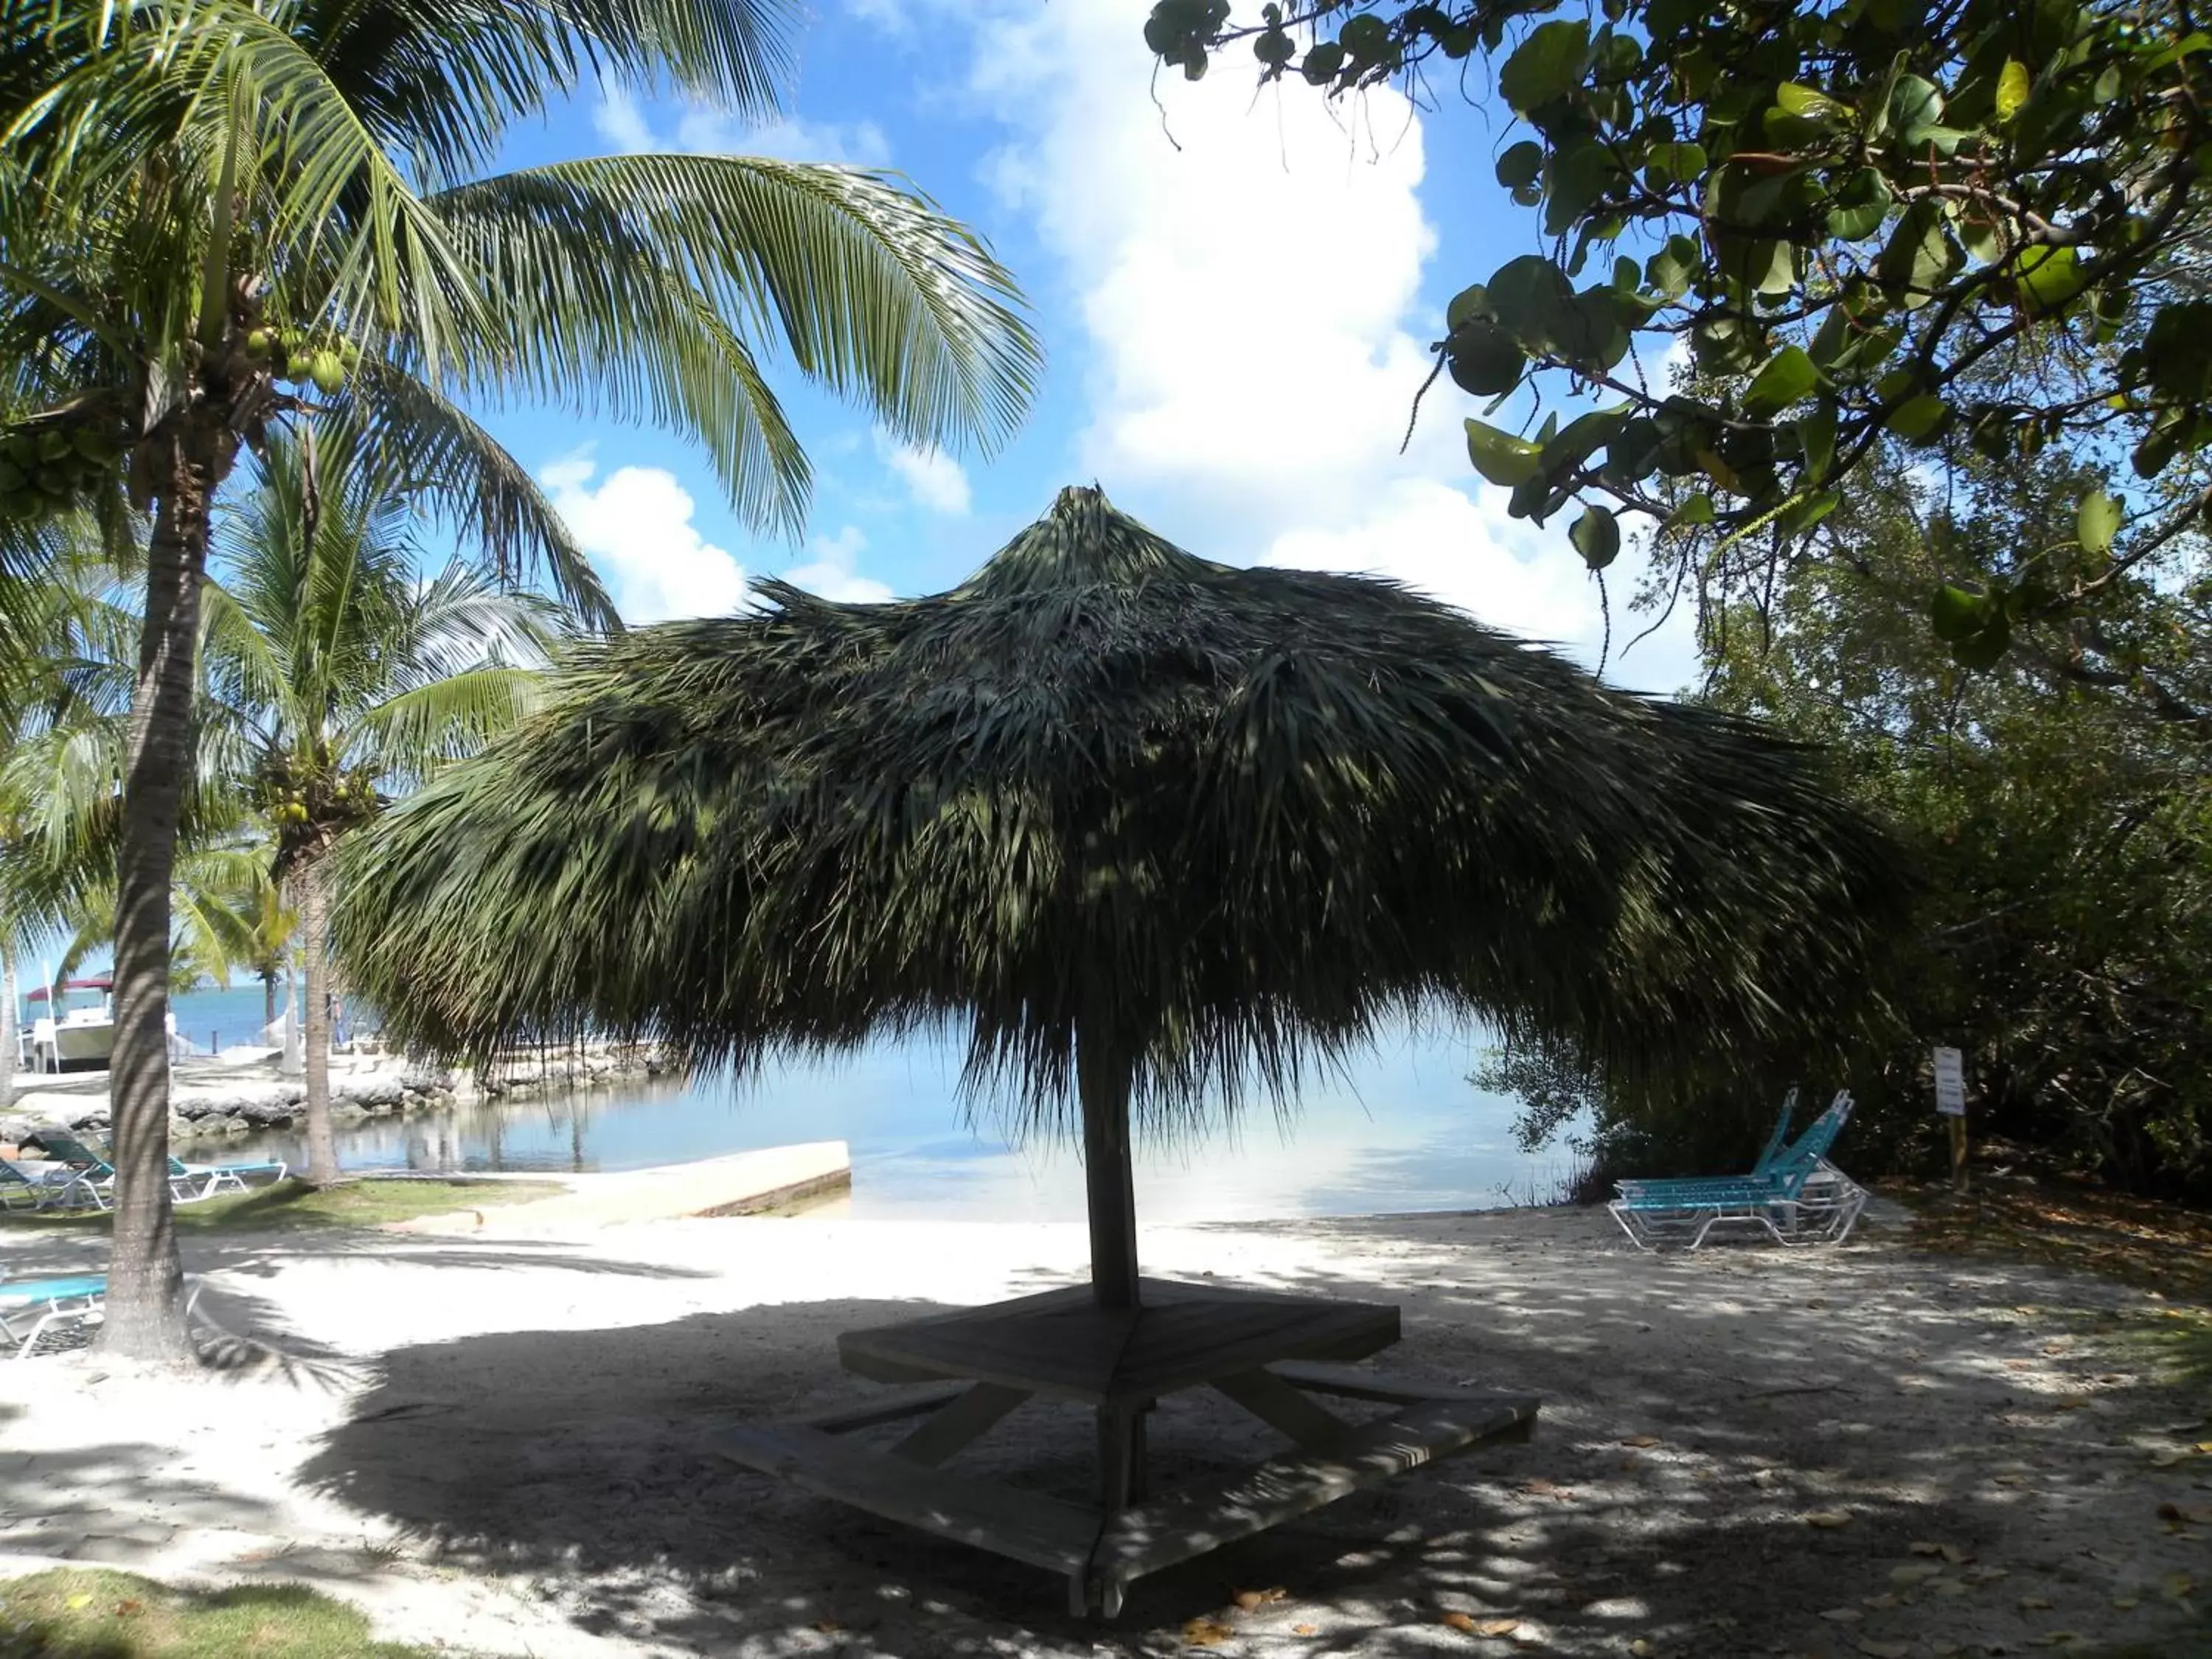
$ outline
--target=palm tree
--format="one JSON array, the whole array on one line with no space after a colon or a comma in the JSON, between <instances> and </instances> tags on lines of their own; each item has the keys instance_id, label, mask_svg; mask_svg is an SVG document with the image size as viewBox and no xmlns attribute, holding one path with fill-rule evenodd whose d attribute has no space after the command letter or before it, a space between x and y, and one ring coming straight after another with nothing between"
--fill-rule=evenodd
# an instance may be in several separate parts
<instances>
[{"instance_id":1,"label":"palm tree","mask_svg":"<svg viewBox=\"0 0 2212 1659\"><path fill-rule=\"evenodd\" d=\"M330 1113L326 860L345 835L380 810L384 790L409 788L510 725L526 704L557 615L546 601L499 586L460 562L422 582L416 504L405 483L376 464L342 428L312 441L272 437L253 489L230 516L227 559L204 594L210 739L270 824L276 884L296 905L307 985L305 1039L309 1181L325 1186L338 1179Z\"/></svg>"},{"instance_id":2,"label":"palm tree","mask_svg":"<svg viewBox=\"0 0 2212 1659\"><path fill-rule=\"evenodd\" d=\"M191 769L195 639L218 495L238 459L304 411L335 405L370 428L501 576L540 562L572 604L605 614L587 564L520 466L464 411L461 400L550 399L586 414L647 419L701 442L741 511L788 528L804 514L808 466L767 378L767 351L859 403L899 437L929 444L1002 436L1025 405L1037 358L1007 276L975 238L899 179L873 172L729 156L624 155L486 175L510 126L593 84L677 89L753 117L772 112L789 70L796 0L295 1L275 8L246 0L58 0L4 9L0 52L0 404L27 413L0 437L0 514L34 521L50 501L82 497L106 506L122 488L153 512L119 863L113 1119L118 1190L105 1346L154 1358L185 1354L180 1277L167 1197L166 909L178 821Z\"/></svg>"}]
</instances>

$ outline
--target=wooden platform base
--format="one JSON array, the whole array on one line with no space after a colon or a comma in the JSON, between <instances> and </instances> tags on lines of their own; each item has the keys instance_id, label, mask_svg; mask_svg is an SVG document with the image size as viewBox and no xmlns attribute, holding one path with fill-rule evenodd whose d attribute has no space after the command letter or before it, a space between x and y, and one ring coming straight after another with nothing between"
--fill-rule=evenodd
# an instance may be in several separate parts
<instances>
[{"instance_id":1,"label":"wooden platform base","mask_svg":"<svg viewBox=\"0 0 2212 1659\"><path fill-rule=\"evenodd\" d=\"M1213 1387L1297 1441L1300 1448L1224 1480L1197 1482L1121 1509L1077 1504L933 1466L1021 1402L1018 1391L998 1385L933 1385L773 1425L732 1425L715 1438L715 1451L731 1461L886 1518L1065 1575L1073 1611L1116 1614L1128 1583L1252 1534L1440 1457L1531 1435L1540 1404L1536 1397L1435 1385L1333 1364L1285 1362L1221 1379ZM840 1439L842 1433L917 1415L927 1419L894 1449L879 1451ZM1372 1422L1348 1425L1314 1401L1316 1394L1382 1402L1401 1409Z\"/></svg>"}]
</instances>

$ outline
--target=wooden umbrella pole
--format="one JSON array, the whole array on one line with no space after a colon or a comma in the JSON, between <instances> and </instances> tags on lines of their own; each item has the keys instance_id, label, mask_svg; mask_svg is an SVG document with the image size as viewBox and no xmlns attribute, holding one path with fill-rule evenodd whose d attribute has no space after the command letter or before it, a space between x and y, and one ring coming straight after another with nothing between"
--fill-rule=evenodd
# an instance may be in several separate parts
<instances>
[{"instance_id":1,"label":"wooden umbrella pole","mask_svg":"<svg viewBox=\"0 0 2212 1659\"><path fill-rule=\"evenodd\" d=\"M1097 1047L1079 1034L1077 1060L1078 1085L1083 1120L1085 1158L1094 1301L1101 1310L1133 1310L1139 1303L1136 1225L1131 1158L1129 1110L1131 1069L1120 1056Z\"/></svg>"}]
</instances>

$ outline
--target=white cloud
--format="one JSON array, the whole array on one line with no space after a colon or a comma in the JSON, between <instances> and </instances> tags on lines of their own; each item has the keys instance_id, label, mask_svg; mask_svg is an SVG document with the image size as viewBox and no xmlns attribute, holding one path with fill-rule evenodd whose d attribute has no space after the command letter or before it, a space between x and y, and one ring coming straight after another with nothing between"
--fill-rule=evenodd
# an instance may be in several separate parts
<instances>
[{"instance_id":1,"label":"white cloud","mask_svg":"<svg viewBox=\"0 0 2212 1659\"><path fill-rule=\"evenodd\" d=\"M1141 493L1175 538L1216 558L1376 571L1441 595L1494 623L1554 641L1595 663L1604 629L1597 590L1565 542L1564 519L1542 530L1507 519L1502 497L1468 472L1452 388L1435 389L1407 454L1397 454L1413 394L1431 366L1423 285L1437 238L1421 208L1425 132L1401 95L1379 88L1359 105L1329 105L1302 87L1263 89L1231 66L1196 84L1163 76L1155 106L1149 61L1124 0L1059 0L1016 23L994 22L975 75L979 92L1017 135L988 163L988 179L1011 208L1030 216L1073 291L1090 345L1090 424L1079 441L1079 472L1122 495ZM1614 678L1669 689L1683 678L1684 659L1652 641Z\"/></svg>"},{"instance_id":2,"label":"white cloud","mask_svg":"<svg viewBox=\"0 0 2212 1659\"><path fill-rule=\"evenodd\" d=\"M539 476L555 507L606 579L618 609L628 622L643 623L679 617L726 614L744 602L747 588L744 569L728 550L706 541L693 523L696 502L671 472L655 467L621 466L594 487L595 464L586 453L562 459L541 469Z\"/></svg>"},{"instance_id":3,"label":"white cloud","mask_svg":"<svg viewBox=\"0 0 2212 1659\"><path fill-rule=\"evenodd\" d=\"M879 439L879 448L887 465L903 483L915 503L936 513L963 517L971 508L971 488L964 469L957 459L939 451L918 449Z\"/></svg>"},{"instance_id":4,"label":"white cloud","mask_svg":"<svg viewBox=\"0 0 2212 1659\"><path fill-rule=\"evenodd\" d=\"M593 125L601 138L618 150L627 153L646 152L656 147L641 111L629 95L617 89L607 89L592 115Z\"/></svg>"},{"instance_id":5,"label":"white cloud","mask_svg":"<svg viewBox=\"0 0 2212 1659\"><path fill-rule=\"evenodd\" d=\"M605 141L626 153L676 150L701 154L740 154L794 161L832 162L879 167L890 162L890 145L880 127L872 120L845 124L812 122L792 116L753 126L705 106L688 106L679 113L672 133L657 134L643 111L625 90L603 86L600 102L593 113L593 126Z\"/></svg>"},{"instance_id":6,"label":"white cloud","mask_svg":"<svg viewBox=\"0 0 2212 1659\"><path fill-rule=\"evenodd\" d=\"M835 536L815 536L806 547L812 559L784 573L784 579L825 599L842 603L881 603L892 598L892 589L878 580L857 575L854 567L859 555L866 546L866 538L858 526L848 523Z\"/></svg>"}]
</instances>

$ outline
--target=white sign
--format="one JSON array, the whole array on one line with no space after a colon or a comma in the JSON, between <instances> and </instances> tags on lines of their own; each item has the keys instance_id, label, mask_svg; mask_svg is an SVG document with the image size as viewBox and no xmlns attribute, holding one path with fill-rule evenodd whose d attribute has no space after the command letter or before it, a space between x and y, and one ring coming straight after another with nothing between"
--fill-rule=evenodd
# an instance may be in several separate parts
<instances>
[{"instance_id":1,"label":"white sign","mask_svg":"<svg viewBox=\"0 0 2212 1659\"><path fill-rule=\"evenodd\" d=\"M1966 1110L1962 1053L1957 1048L1938 1047L1933 1050L1934 1075L1937 1112L1947 1116L1963 1116Z\"/></svg>"}]
</instances>

